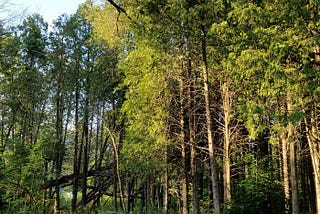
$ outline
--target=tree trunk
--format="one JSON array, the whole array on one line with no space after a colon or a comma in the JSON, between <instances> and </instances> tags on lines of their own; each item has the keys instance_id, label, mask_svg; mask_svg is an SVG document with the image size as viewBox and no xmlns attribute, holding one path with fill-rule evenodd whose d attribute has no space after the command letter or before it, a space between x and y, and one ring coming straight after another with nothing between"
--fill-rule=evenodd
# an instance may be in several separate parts
<instances>
[{"instance_id":1,"label":"tree trunk","mask_svg":"<svg viewBox=\"0 0 320 214\"><path fill-rule=\"evenodd\" d=\"M134 178L129 178L129 175L127 175L127 181L128 179L127 186L127 200L126 198L127 204L127 212L129 213L133 212L134 206L134 196L133 196L135 180Z\"/></svg>"},{"instance_id":2,"label":"tree trunk","mask_svg":"<svg viewBox=\"0 0 320 214\"><path fill-rule=\"evenodd\" d=\"M194 111L194 84L191 66L191 62L189 58L187 61L188 79L189 84L188 85L188 118L189 134L190 156L191 167L192 185L192 202L193 214L200 214L199 193L198 172L197 153L195 135L195 119L193 111Z\"/></svg>"},{"instance_id":3,"label":"tree trunk","mask_svg":"<svg viewBox=\"0 0 320 214\"><path fill-rule=\"evenodd\" d=\"M118 174L117 167L116 163L117 163L116 155L113 155L114 166L113 169L114 174L113 179L113 205L116 212L118 212L118 201L117 203L118 197L118 193L117 195L118 189Z\"/></svg>"},{"instance_id":4,"label":"tree trunk","mask_svg":"<svg viewBox=\"0 0 320 214\"><path fill-rule=\"evenodd\" d=\"M211 173L212 186L213 198L214 208L215 214L219 214L221 213L219 196L219 192L217 175L217 171L216 160L215 151L214 138L212 128L212 122L210 104L210 94L209 87L208 72L207 55L206 46L207 48L206 39L206 33L204 27L202 27L202 47L203 69L203 73L204 91L203 89L205 100L206 117L207 133L209 152L209 157Z\"/></svg>"},{"instance_id":5,"label":"tree trunk","mask_svg":"<svg viewBox=\"0 0 320 214\"><path fill-rule=\"evenodd\" d=\"M188 190L189 190L188 177L187 162L186 164L187 159L186 150L186 145L187 144L183 143L182 148L182 158L184 163L183 164L183 172L182 187L182 191L183 209L183 214L188 214L189 212L189 207Z\"/></svg>"},{"instance_id":6,"label":"tree trunk","mask_svg":"<svg viewBox=\"0 0 320 214\"><path fill-rule=\"evenodd\" d=\"M114 175L116 178L118 183L117 184L117 188L119 189L120 195L120 199L122 207L125 213L126 213L126 208L125 199L123 195L123 193L121 181L120 170L119 153L119 142L118 144L114 135L116 134L114 133L112 133L110 129L107 127L106 126L109 135L110 135L111 140L113 148L113 157L115 162L114 163ZM117 200L117 198L114 199Z\"/></svg>"},{"instance_id":7,"label":"tree trunk","mask_svg":"<svg viewBox=\"0 0 320 214\"><path fill-rule=\"evenodd\" d=\"M289 187L290 189L289 182L289 178L288 159L287 157L288 153L288 143L287 134L286 130L283 130L281 136L282 155L282 164L283 180L283 184L285 200L285 213L289 213L290 207L290 192Z\"/></svg>"},{"instance_id":8,"label":"tree trunk","mask_svg":"<svg viewBox=\"0 0 320 214\"><path fill-rule=\"evenodd\" d=\"M73 155L73 170L74 178L72 182L72 211L74 212L77 208L77 199L78 187L79 175L78 156L78 152L79 132L79 104L80 92L80 88L78 80L76 80L75 102L75 123L74 121L75 127L74 136Z\"/></svg>"},{"instance_id":9,"label":"tree trunk","mask_svg":"<svg viewBox=\"0 0 320 214\"><path fill-rule=\"evenodd\" d=\"M185 122L184 97L184 83L181 75L181 77L179 86L180 94L180 136L181 152L183 164L182 165L183 169L182 188L182 194L183 206L182 213L184 214L188 214L189 212L188 190L188 179L187 160L187 151L185 139ZM183 70L183 65L182 67L182 72Z\"/></svg>"},{"instance_id":10,"label":"tree trunk","mask_svg":"<svg viewBox=\"0 0 320 214\"><path fill-rule=\"evenodd\" d=\"M94 158L95 170L98 170L99 168L99 153L100 145L101 145L103 141L100 141L100 134L101 116L102 118L100 111L101 111L100 106L100 102L98 102L97 109L98 115L97 113L96 122L97 126L96 128L95 139L94 154ZM100 202L101 192L99 189L98 194L93 205L95 208L99 208L100 206ZM94 189L98 189L99 187L99 177L95 176L94 179Z\"/></svg>"},{"instance_id":11,"label":"tree trunk","mask_svg":"<svg viewBox=\"0 0 320 214\"><path fill-rule=\"evenodd\" d=\"M191 164L192 182L192 202L193 214L199 214L200 212L200 206L199 201L200 203L199 191L198 172L197 165L197 151L195 146L193 145L191 145Z\"/></svg>"},{"instance_id":12,"label":"tree trunk","mask_svg":"<svg viewBox=\"0 0 320 214\"><path fill-rule=\"evenodd\" d=\"M88 95L89 97L88 93L86 99L85 104L84 121L83 130L84 134L83 141L83 174L84 176L82 182L82 203L84 207L87 203L87 177L88 173L89 155L89 129L88 125L89 117L88 112L89 104L89 100Z\"/></svg>"},{"instance_id":13,"label":"tree trunk","mask_svg":"<svg viewBox=\"0 0 320 214\"><path fill-rule=\"evenodd\" d=\"M54 214L59 214L60 212L60 196L59 187L59 183L57 182L56 186L55 187L54 202ZM58 179L56 180L58 181Z\"/></svg>"},{"instance_id":14,"label":"tree trunk","mask_svg":"<svg viewBox=\"0 0 320 214\"><path fill-rule=\"evenodd\" d=\"M5 146L5 112L4 108L5 110L4 106L6 106L2 104L1 107L1 155L4 150Z\"/></svg>"},{"instance_id":15,"label":"tree trunk","mask_svg":"<svg viewBox=\"0 0 320 214\"><path fill-rule=\"evenodd\" d=\"M295 147L294 132L294 128L293 124L289 121L288 128L288 140L290 152L290 165L291 185L291 192L292 214L299 214L299 209L298 190L298 180L296 169L296 156ZM291 114L293 110L291 96L289 92L287 94L287 110L289 115Z\"/></svg>"},{"instance_id":16,"label":"tree trunk","mask_svg":"<svg viewBox=\"0 0 320 214\"><path fill-rule=\"evenodd\" d=\"M41 213L45 214L48 213L47 206L47 202L48 188L44 188L43 191L43 196L42 200L43 200L42 204L43 208L43 212ZM50 173L49 172L48 167L48 163L46 160L44 165L45 171L46 174ZM45 184L47 182L47 178L45 178L44 180Z\"/></svg>"},{"instance_id":17,"label":"tree trunk","mask_svg":"<svg viewBox=\"0 0 320 214\"><path fill-rule=\"evenodd\" d=\"M314 179L316 206L317 213L320 213L320 153L319 136L317 120L316 115L317 115L315 107L311 110L311 113L310 124L307 124L307 121L306 123L307 131L306 129L307 134L307 138L310 152L311 159L313 170Z\"/></svg>"},{"instance_id":18,"label":"tree trunk","mask_svg":"<svg viewBox=\"0 0 320 214\"><path fill-rule=\"evenodd\" d=\"M231 200L231 175L230 168L231 170L230 155L231 136L230 125L231 104L231 99L229 90L228 85L229 83L227 79L227 82L223 83L222 88L223 105L224 123L223 132L224 130L224 141L223 156L223 160L224 166L223 164L224 192L224 198L225 202L230 202Z\"/></svg>"},{"instance_id":19,"label":"tree trunk","mask_svg":"<svg viewBox=\"0 0 320 214\"><path fill-rule=\"evenodd\" d=\"M320 141L318 120L317 109L316 107L313 107L311 114L311 130L307 133L309 146L310 148L310 152L313 169L314 177L315 191L316 205L317 213L320 213L320 146L319 141ZM314 46L315 61L314 65L315 69L318 69L320 61L320 46L318 45Z\"/></svg>"},{"instance_id":20,"label":"tree trunk","mask_svg":"<svg viewBox=\"0 0 320 214\"><path fill-rule=\"evenodd\" d=\"M167 148L166 150L166 163L164 179L163 186L163 214L167 214L168 212L168 173L167 156Z\"/></svg>"},{"instance_id":21,"label":"tree trunk","mask_svg":"<svg viewBox=\"0 0 320 214\"><path fill-rule=\"evenodd\" d=\"M61 78L61 74L59 73L58 75L56 93L56 135L55 156L56 176L56 180L57 180L55 188L54 205L54 212L55 214L60 213L60 189L59 178L61 174L62 166L62 161L63 157L62 153L63 139L63 105L61 89L61 82L62 82Z\"/></svg>"}]
</instances>

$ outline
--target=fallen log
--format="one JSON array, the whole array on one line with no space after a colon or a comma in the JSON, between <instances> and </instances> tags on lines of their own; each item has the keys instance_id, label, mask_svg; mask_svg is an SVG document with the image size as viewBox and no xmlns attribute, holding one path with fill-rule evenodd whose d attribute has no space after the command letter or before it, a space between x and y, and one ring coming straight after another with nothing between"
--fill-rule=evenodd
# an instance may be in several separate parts
<instances>
[{"instance_id":1,"label":"fallen log","mask_svg":"<svg viewBox=\"0 0 320 214\"><path fill-rule=\"evenodd\" d=\"M59 177L61 178L55 179L47 180L42 186L43 189L47 189L56 186L56 185L58 181L58 184L64 187L67 186L72 185L72 182L75 177L74 174L68 174L70 175L66 175ZM108 178L113 176L113 166L105 166L107 167L102 167L98 169L93 169L89 170L86 177L88 177L86 178L94 176L101 177L106 177ZM82 173L81 173L78 178L79 180L79 183L81 183L80 180L84 179L85 177L86 176Z\"/></svg>"}]
</instances>

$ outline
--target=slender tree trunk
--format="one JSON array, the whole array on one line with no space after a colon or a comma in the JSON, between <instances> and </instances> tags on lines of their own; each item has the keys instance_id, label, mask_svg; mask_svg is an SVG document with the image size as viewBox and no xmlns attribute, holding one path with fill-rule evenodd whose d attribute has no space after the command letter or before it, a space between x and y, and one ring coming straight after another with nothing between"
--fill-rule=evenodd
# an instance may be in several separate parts
<instances>
[{"instance_id":1,"label":"slender tree trunk","mask_svg":"<svg viewBox=\"0 0 320 214\"><path fill-rule=\"evenodd\" d=\"M126 208L125 199L124 199L122 187L121 182L120 172L120 168L119 163L120 165L119 158L119 153L118 155L119 147L119 142L118 144L114 135L108 127L107 126L107 131L108 131L110 136L113 148L114 161L115 168L115 172L114 176L116 176L117 182L117 186L119 189L120 195L120 199L122 207L125 213L127 212Z\"/></svg>"},{"instance_id":2,"label":"slender tree trunk","mask_svg":"<svg viewBox=\"0 0 320 214\"><path fill-rule=\"evenodd\" d=\"M166 164L164 177L163 188L163 214L167 214L168 212L168 173L167 156L167 150L166 152Z\"/></svg>"},{"instance_id":3,"label":"slender tree trunk","mask_svg":"<svg viewBox=\"0 0 320 214\"><path fill-rule=\"evenodd\" d=\"M42 197L43 202L42 204L43 208L43 212L41 213L46 214L47 214L47 200L48 190L49 189L45 188L43 190L43 199ZM45 170L45 174L48 174L49 173L48 166L48 162L46 161L44 165ZM45 184L47 182L47 178L45 178L44 181Z\"/></svg>"},{"instance_id":4,"label":"slender tree trunk","mask_svg":"<svg viewBox=\"0 0 320 214\"><path fill-rule=\"evenodd\" d=\"M222 88L223 105L224 123L224 128L223 126L224 134L224 141L223 156L223 160L224 166L223 164L224 192L224 198L225 202L230 202L231 200L231 173L230 168L231 170L230 152L231 138L230 124L231 104L231 99L229 90L228 85L229 83L227 79L227 82L223 83Z\"/></svg>"},{"instance_id":5,"label":"slender tree trunk","mask_svg":"<svg viewBox=\"0 0 320 214\"><path fill-rule=\"evenodd\" d=\"M188 190L189 190L188 177L187 162L186 164L187 158L186 144L184 143L183 142L182 149L182 158L184 163L183 164L183 172L182 187L182 191L183 209L183 214L188 214L189 212L189 207Z\"/></svg>"},{"instance_id":6,"label":"slender tree trunk","mask_svg":"<svg viewBox=\"0 0 320 214\"><path fill-rule=\"evenodd\" d=\"M101 112L100 106L100 102L98 102L97 112L98 112L96 119L97 127L96 126L95 140L94 157L95 170L98 170L99 168L99 154L100 144L103 144L101 140L100 142L100 128L101 122L100 117L101 119L100 110ZM98 195L95 201L94 207L97 208L101 207L100 206L100 200L101 192L99 189L98 194ZM99 183L99 178L100 177L96 176L94 178L94 188L97 189L98 189Z\"/></svg>"},{"instance_id":7,"label":"slender tree trunk","mask_svg":"<svg viewBox=\"0 0 320 214\"><path fill-rule=\"evenodd\" d=\"M197 150L195 146L191 144L191 164L192 182L192 202L193 214L199 214L200 212L200 203L199 190L198 173L197 154Z\"/></svg>"},{"instance_id":8,"label":"slender tree trunk","mask_svg":"<svg viewBox=\"0 0 320 214\"><path fill-rule=\"evenodd\" d=\"M313 169L314 177L315 191L316 205L317 213L320 213L320 144L319 142L320 140L318 119L319 120L318 112L316 107L313 107L311 114L311 130L307 133L309 133L308 138L310 152ZM315 60L314 68L316 69L319 68L320 58L320 46L316 45L314 48Z\"/></svg>"},{"instance_id":9,"label":"slender tree trunk","mask_svg":"<svg viewBox=\"0 0 320 214\"><path fill-rule=\"evenodd\" d=\"M120 174L118 165L119 145L120 147L119 143L117 146L116 142L113 142L114 153L113 157L114 165L113 171L114 169L113 188L113 200L115 211L118 212L118 201L117 203L118 197L118 188L120 192L120 201L122 205L124 210L125 210L125 206L123 201L124 199L122 196L122 192ZM115 94L113 93L112 92L111 105L113 113L111 116L111 129L110 131L114 133L116 132L116 115ZM115 87L116 81L116 66L113 62L112 64L112 68L111 79L113 87ZM117 53L112 53L115 54ZM119 142L120 144L120 139Z\"/></svg>"},{"instance_id":10,"label":"slender tree trunk","mask_svg":"<svg viewBox=\"0 0 320 214\"><path fill-rule=\"evenodd\" d=\"M127 205L127 212L129 213L133 212L134 204L134 199L133 195L134 189L135 179L133 178L130 179L128 175L127 177L127 181L128 179L127 186L127 199L126 197Z\"/></svg>"},{"instance_id":11,"label":"slender tree trunk","mask_svg":"<svg viewBox=\"0 0 320 214\"><path fill-rule=\"evenodd\" d=\"M296 144L294 139L294 128L293 124L289 121L288 128L288 140L290 152L290 165L291 185L291 192L292 214L299 214L299 209L298 190L298 179L296 169L296 153L295 148ZM291 114L293 110L291 96L290 92L288 92L287 95L287 110L289 115Z\"/></svg>"},{"instance_id":12,"label":"slender tree trunk","mask_svg":"<svg viewBox=\"0 0 320 214\"><path fill-rule=\"evenodd\" d=\"M181 75L180 83L179 81L180 99L180 110L179 115L180 113L180 137L181 151L182 159L183 165L182 163L183 169L182 188L182 194L183 206L182 213L184 214L188 214L189 212L188 190L188 179L187 160L187 151L185 139L185 121L184 96L184 83ZM183 65L182 67L182 74L183 72Z\"/></svg>"},{"instance_id":13,"label":"slender tree trunk","mask_svg":"<svg viewBox=\"0 0 320 214\"><path fill-rule=\"evenodd\" d=\"M290 189L289 182L289 177L288 158L288 146L287 131L285 130L283 130L281 136L282 155L282 168L283 180L283 184L285 200L285 213L289 213L290 207L290 192L289 187Z\"/></svg>"},{"instance_id":14,"label":"slender tree trunk","mask_svg":"<svg viewBox=\"0 0 320 214\"><path fill-rule=\"evenodd\" d=\"M191 167L192 185L192 202L193 214L200 214L199 193L198 173L197 152L195 137L195 119L193 111L194 111L194 82L192 78L192 72L191 63L190 59L187 60L188 80L189 84L188 85L188 118L189 134L190 156Z\"/></svg>"},{"instance_id":15,"label":"slender tree trunk","mask_svg":"<svg viewBox=\"0 0 320 214\"><path fill-rule=\"evenodd\" d=\"M84 134L83 141L84 139L83 146L83 171L82 190L82 203L84 207L87 203L87 178L88 174L89 156L89 129L88 125L89 117L88 113L89 114L88 110L89 106L89 100L88 95L89 97L88 93L86 99L85 104L84 121L83 130Z\"/></svg>"},{"instance_id":16,"label":"slender tree trunk","mask_svg":"<svg viewBox=\"0 0 320 214\"><path fill-rule=\"evenodd\" d=\"M317 115L315 107L314 106L312 110L311 111L310 125L309 123L308 125L306 119L305 121L307 129L306 131L307 133L307 137L310 153L313 170L314 181L315 191L316 207L317 213L320 213L320 155L319 134L317 120Z\"/></svg>"},{"instance_id":17,"label":"slender tree trunk","mask_svg":"<svg viewBox=\"0 0 320 214\"><path fill-rule=\"evenodd\" d=\"M63 157L62 153L63 139L63 105L61 89L61 75L59 72L57 81L56 108L56 138L55 155L56 177L56 181L54 201L54 212L55 214L60 213L60 189L59 178L61 174L62 166L62 161Z\"/></svg>"},{"instance_id":18,"label":"slender tree trunk","mask_svg":"<svg viewBox=\"0 0 320 214\"><path fill-rule=\"evenodd\" d=\"M89 158L89 108L90 102L89 98L90 90L90 83L89 74L87 74L86 81L86 96L85 101L84 114L83 135L83 171L82 190L82 203L84 207L87 203L87 178L88 174Z\"/></svg>"},{"instance_id":19,"label":"slender tree trunk","mask_svg":"<svg viewBox=\"0 0 320 214\"><path fill-rule=\"evenodd\" d=\"M5 146L5 112L4 108L5 110L4 106L6 105L2 104L1 107L1 155L4 150Z\"/></svg>"},{"instance_id":20,"label":"slender tree trunk","mask_svg":"<svg viewBox=\"0 0 320 214\"><path fill-rule=\"evenodd\" d=\"M60 212L60 199L59 184L58 180L57 178L57 183L55 187L54 202L54 214L59 214Z\"/></svg>"},{"instance_id":21,"label":"slender tree trunk","mask_svg":"<svg viewBox=\"0 0 320 214\"><path fill-rule=\"evenodd\" d=\"M75 102L75 122L74 120L75 127L74 136L73 155L73 172L74 176L72 184L72 211L74 212L77 208L77 201L78 187L79 175L78 156L78 152L79 132L79 104L80 92L80 88L78 80L76 80Z\"/></svg>"},{"instance_id":22,"label":"slender tree trunk","mask_svg":"<svg viewBox=\"0 0 320 214\"><path fill-rule=\"evenodd\" d=\"M38 122L36 128L34 139L34 144L36 144L38 140L39 134L41 129L42 121L44 120L46 107L47 103L47 101L44 101L42 105L40 116L38 120Z\"/></svg>"},{"instance_id":23,"label":"slender tree trunk","mask_svg":"<svg viewBox=\"0 0 320 214\"><path fill-rule=\"evenodd\" d=\"M210 104L210 93L209 89L208 70L207 55L206 46L207 48L206 39L206 32L203 26L202 29L202 46L203 68L203 75L204 89L203 91L205 99L206 118L207 132L208 143L209 151L209 157L211 173L212 186L213 198L214 208L215 214L220 214L221 212L219 196L219 192L217 174L217 169L216 160L215 149L214 138L212 128L212 122Z\"/></svg>"},{"instance_id":24,"label":"slender tree trunk","mask_svg":"<svg viewBox=\"0 0 320 214\"><path fill-rule=\"evenodd\" d=\"M117 203L118 197L118 193L117 195L118 189L118 172L116 163L117 163L116 155L114 153L113 157L114 165L113 169L114 173L113 182L113 204L116 212L118 212L118 201Z\"/></svg>"}]
</instances>

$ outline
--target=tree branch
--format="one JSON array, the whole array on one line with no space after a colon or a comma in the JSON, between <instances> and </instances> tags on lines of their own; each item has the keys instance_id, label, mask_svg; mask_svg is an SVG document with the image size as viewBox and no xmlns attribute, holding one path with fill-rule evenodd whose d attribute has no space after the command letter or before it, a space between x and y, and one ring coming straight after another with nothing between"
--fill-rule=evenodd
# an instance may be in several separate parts
<instances>
[{"instance_id":1,"label":"tree branch","mask_svg":"<svg viewBox=\"0 0 320 214\"><path fill-rule=\"evenodd\" d=\"M133 20L132 19L127 13L126 10L121 7L112 0L107 0L107 2L108 2L114 7L115 7L118 12L121 13L121 12L125 14L129 20Z\"/></svg>"},{"instance_id":2,"label":"tree branch","mask_svg":"<svg viewBox=\"0 0 320 214\"><path fill-rule=\"evenodd\" d=\"M62 185L70 183L71 185L71 181L75 178L74 174L68 174L70 175L66 175L59 178L57 182L56 178L55 180L48 180L41 186L46 189L55 186L57 183L58 181L59 185ZM106 166L108 167L104 167L97 169L93 170L89 170L88 173L87 177L96 176L112 176L111 170L113 169L113 166ZM81 180L85 178L85 176L83 173L79 175L79 180Z\"/></svg>"}]
</instances>

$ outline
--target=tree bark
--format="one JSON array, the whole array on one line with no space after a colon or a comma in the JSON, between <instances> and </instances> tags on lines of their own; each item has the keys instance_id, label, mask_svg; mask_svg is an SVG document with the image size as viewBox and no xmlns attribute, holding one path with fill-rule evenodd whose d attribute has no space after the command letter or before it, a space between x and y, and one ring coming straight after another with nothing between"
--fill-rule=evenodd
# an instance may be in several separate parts
<instances>
[{"instance_id":1,"label":"tree bark","mask_svg":"<svg viewBox=\"0 0 320 214\"><path fill-rule=\"evenodd\" d=\"M168 212L168 166L166 163L164 178L163 187L163 214L167 214ZM167 164L167 150L166 152L166 162Z\"/></svg>"},{"instance_id":2,"label":"tree bark","mask_svg":"<svg viewBox=\"0 0 320 214\"><path fill-rule=\"evenodd\" d=\"M189 134L190 156L191 167L192 185L192 204L193 214L200 214L199 193L198 171L197 154L197 152L195 136L195 119L193 111L194 111L194 84L190 59L188 59L186 63L187 63L188 77L188 96L187 94L188 100L188 118Z\"/></svg>"},{"instance_id":3,"label":"tree bark","mask_svg":"<svg viewBox=\"0 0 320 214\"><path fill-rule=\"evenodd\" d=\"M126 213L126 208L125 199L123 195L123 192L121 183L120 170L119 153L118 154L119 148L119 142L118 144L114 135L116 134L114 133L112 133L110 129L107 127L106 127L112 143L113 149L113 156L115 163L114 161L115 169L114 167L115 172L115 176L117 180L117 186L119 189L120 195L120 199L122 207L125 213ZM115 199L116 201L116 198Z\"/></svg>"},{"instance_id":4,"label":"tree bark","mask_svg":"<svg viewBox=\"0 0 320 214\"><path fill-rule=\"evenodd\" d=\"M282 168L283 184L285 200L285 213L289 213L290 207L290 191L289 177L288 158L288 146L287 131L285 130L283 130L281 134L282 157Z\"/></svg>"},{"instance_id":5,"label":"tree bark","mask_svg":"<svg viewBox=\"0 0 320 214\"><path fill-rule=\"evenodd\" d=\"M223 156L223 160L224 166L223 164L224 190L224 201L226 202L230 202L231 200L231 173L230 168L231 170L230 152L231 138L230 124L231 104L231 99L229 90L228 85L229 84L228 79L222 86L223 107L224 121L224 128L223 126L224 134L224 141Z\"/></svg>"},{"instance_id":6,"label":"tree bark","mask_svg":"<svg viewBox=\"0 0 320 214\"><path fill-rule=\"evenodd\" d=\"M60 212L60 196L59 187L59 183L57 183L55 187L54 202L54 214L59 214Z\"/></svg>"},{"instance_id":7,"label":"tree bark","mask_svg":"<svg viewBox=\"0 0 320 214\"><path fill-rule=\"evenodd\" d=\"M202 29L202 49L203 71L203 75L204 89L203 91L205 99L206 121L207 129L207 133L209 152L209 157L211 173L212 186L213 198L214 208L215 214L220 214L221 212L219 196L219 192L217 174L216 157L215 152L214 135L213 137L212 124L211 112L210 103L210 95L209 86L208 73L207 52L206 36L206 32L203 26Z\"/></svg>"},{"instance_id":8,"label":"tree bark","mask_svg":"<svg viewBox=\"0 0 320 214\"><path fill-rule=\"evenodd\" d=\"M83 143L83 170L84 178L82 181L82 204L85 206L87 202L87 179L89 160L89 123L88 125L89 119L89 114L88 110L89 106L89 95L87 90L87 95L85 103L83 131L84 132ZM89 84L89 80L87 80L87 84Z\"/></svg>"},{"instance_id":9,"label":"tree bark","mask_svg":"<svg viewBox=\"0 0 320 214\"><path fill-rule=\"evenodd\" d=\"M60 213L60 189L59 178L61 174L62 166L62 161L63 157L62 153L63 139L63 100L61 91L62 83L61 75L62 74L58 73L57 82L57 86L56 91L57 89L56 96L56 133L55 158L56 176L57 180L55 188L54 205L54 212L55 214Z\"/></svg>"},{"instance_id":10,"label":"tree bark","mask_svg":"<svg viewBox=\"0 0 320 214\"><path fill-rule=\"evenodd\" d=\"M316 207L317 213L320 213L320 147L319 142L320 138L319 137L318 124L316 116L317 115L315 107L313 107L311 111L310 121L309 125L305 119L306 127L307 137L310 153L313 170L314 181L315 191Z\"/></svg>"},{"instance_id":11,"label":"tree bark","mask_svg":"<svg viewBox=\"0 0 320 214\"><path fill-rule=\"evenodd\" d=\"M79 132L79 104L80 92L80 88L78 78L76 81L75 100L75 122L74 120L75 128L74 134L73 153L73 171L74 177L73 181L72 194L72 204L71 204L73 213L77 208L77 199L79 174L78 157L78 152Z\"/></svg>"},{"instance_id":12,"label":"tree bark","mask_svg":"<svg viewBox=\"0 0 320 214\"><path fill-rule=\"evenodd\" d=\"M296 144L294 139L294 128L293 124L289 120L288 129L288 140L290 152L290 166L291 186L291 196L292 210L292 214L299 214L299 209L298 190L298 179L296 169L296 153L295 148ZM293 108L292 104L291 95L289 91L287 94L287 109L288 115L293 112Z\"/></svg>"},{"instance_id":13,"label":"tree bark","mask_svg":"<svg viewBox=\"0 0 320 214\"><path fill-rule=\"evenodd\" d=\"M307 132L309 148L310 148L310 152L313 169L314 177L315 191L316 205L317 213L320 213L320 145L319 141L320 141L318 118L317 114L318 112L316 107L313 107L311 111L311 131ZM314 48L315 60L314 69L318 68L320 64L320 45L315 45Z\"/></svg>"},{"instance_id":14,"label":"tree bark","mask_svg":"<svg viewBox=\"0 0 320 214\"><path fill-rule=\"evenodd\" d=\"M100 145L103 144L101 140L100 142L100 135L101 117L102 117L100 112L101 112L100 106L100 102L98 102L97 109L98 115L97 113L96 122L97 124L95 136L94 157L94 161L95 167L93 167L97 170L99 167L99 153ZM99 208L100 206L100 202L101 192L100 189L97 197L93 206L96 208ZM99 178L95 177L94 180L94 188L97 189L98 189L99 183Z\"/></svg>"},{"instance_id":15,"label":"tree bark","mask_svg":"<svg viewBox=\"0 0 320 214\"><path fill-rule=\"evenodd\" d=\"M181 74L181 78L179 83L180 99L180 136L181 152L183 165L182 163L183 170L182 187L182 194L183 206L182 213L184 214L188 214L189 212L188 190L188 180L187 159L187 152L185 134L185 121L184 96L184 83ZM182 67L182 74L183 72L183 65Z\"/></svg>"}]
</instances>

